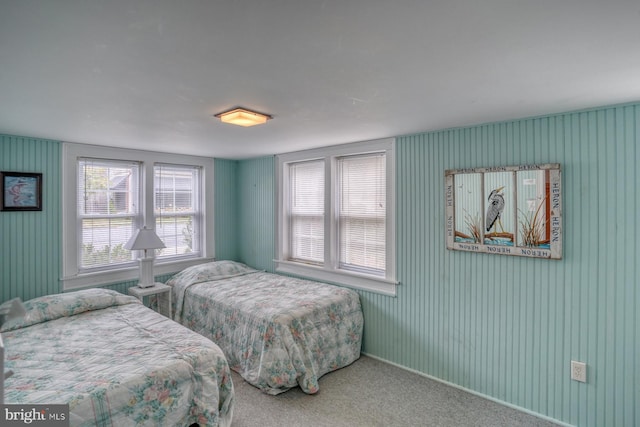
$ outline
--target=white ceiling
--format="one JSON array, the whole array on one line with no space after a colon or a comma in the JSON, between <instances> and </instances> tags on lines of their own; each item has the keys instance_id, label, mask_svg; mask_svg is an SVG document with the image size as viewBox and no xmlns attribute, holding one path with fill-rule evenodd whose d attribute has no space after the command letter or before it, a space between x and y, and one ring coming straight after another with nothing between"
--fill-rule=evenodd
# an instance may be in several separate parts
<instances>
[{"instance_id":1,"label":"white ceiling","mask_svg":"<svg viewBox=\"0 0 640 427\"><path fill-rule=\"evenodd\" d=\"M0 132L59 140L238 159L316 147L545 114L640 100L640 1L526 0L324 0L0 0ZM274 118L265 125L247 128L223 124L212 115L238 105L271 114Z\"/></svg>"}]
</instances>

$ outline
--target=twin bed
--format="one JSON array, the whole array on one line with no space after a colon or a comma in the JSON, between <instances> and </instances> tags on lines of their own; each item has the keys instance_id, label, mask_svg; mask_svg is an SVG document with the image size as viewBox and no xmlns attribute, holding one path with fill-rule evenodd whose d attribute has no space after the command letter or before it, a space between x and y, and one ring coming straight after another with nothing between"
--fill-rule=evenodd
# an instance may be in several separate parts
<instances>
[{"instance_id":1,"label":"twin bed","mask_svg":"<svg viewBox=\"0 0 640 427\"><path fill-rule=\"evenodd\" d=\"M105 289L91 289L82 291L41 297L25 302L27 314L23 318L7 322L1 327L5 350L5 367L15 373L5 381L5 404L69 404L70 426L175 426L187 426L196 423L202 426L229 426L233 415L234 401L233 383L227 362L220 348L212 342L144 306L135 298Z\"/></svg>"},{"instance_id":2,"label":"twin bed","mask_svg":"<svg viewBox=\"0 0 640 427\"><path fill-rule=\"evenodd\" d=\"M318 380L322 375L350 364L360 357L363 326L363 316L358 293L346 288L259 271L234 261L218 261L188 268L177 274L166 283L172 287L174 308L174 320L210 339L221 347L232 369L236 371L248 382L268 394L278 394L298 385L305 393L314 394L319 390Z\"/></svg>"},{"instance_id":3,"label":"twin bed","mask_svg":"<svg viewBox=\"0 0 640 427\"><path fill-rule=\"evenodd\" d=\"M358 294L345 288L258 271L232 261L219 261L191 267L175 275L167 284L172 286L175 322L145 307L136 298L100 288L41 297L26 302L27 316L2 325L6 356L5 367L16 373L5 381L5 403L36 404L69 403L71 426L116 425L188 425L229 426L233 415L234 395L230 369L237 371L245 380L269 394L277 394L297 386L310 395L319 391L318 379L324 374L348 365L360 357L363 317Z\"/></svg>"}]
</instances>

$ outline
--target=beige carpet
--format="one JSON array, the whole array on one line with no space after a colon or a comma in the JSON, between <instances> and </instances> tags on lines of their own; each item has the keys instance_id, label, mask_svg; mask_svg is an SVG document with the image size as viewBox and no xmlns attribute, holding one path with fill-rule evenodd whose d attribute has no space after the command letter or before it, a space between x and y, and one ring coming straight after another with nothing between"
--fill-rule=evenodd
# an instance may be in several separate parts
<instances>
[{"instance_id":1,"label":"beige carpet","mask_svg":"<svg viewBox=\"0 0 640 427\"><path fill-rule=\"evenodd\" d=\"M478 426L504 427L532 426L549 427L557 425L542 419L516 410L363 355L358 361L347 367L324 376L320 381L320 392L315 395L305 395L298 387L276 396L266 395L244 381L238 374L234 373L233 377L236 393L236 405L232 427L325 426L329 427L422 426Z\"/></svg>"}]
</instances>

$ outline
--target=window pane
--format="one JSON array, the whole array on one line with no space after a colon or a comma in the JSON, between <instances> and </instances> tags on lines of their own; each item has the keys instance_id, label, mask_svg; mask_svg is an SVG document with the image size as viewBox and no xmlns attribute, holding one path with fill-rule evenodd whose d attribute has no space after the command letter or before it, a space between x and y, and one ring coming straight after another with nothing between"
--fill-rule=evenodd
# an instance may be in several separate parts
<instances>
[{"instance_id":1,"label":"window pane","mask_svg":"<svg viewBox=\"0 0 640 427\"><path fill-rule=\"evenodd\" d=\"M200 238L198 239L201 219L199 191L200 181L200 168L191 166L169 165L159 164L154 167L154 209L156 217L156 232L167 247L157 252L158 258L167 258L179 256L200 256Z\"/></svg>"},{"instance_id":2,"label":"window pane","mask_svg":"<svg viewBox=\"0 0 640 427\"><path fill-rule=\"evenodd\" d=\"M188 255L192 254L198 249L194 245L193 216L163 216L156 219L156 231L161 240L163 241L166 247L156 252L156 257L164 257Z\"/></svg>"},{"instance_id":3,"label":"window pane","mask_svg":"<svg viewBox=\"0 0 640 427\"><path fill-rule=\"evenodd\" d=\"M199 169L195 167L186 166L156 165L154 169L155 213L158 215L181 212L195 212L197 209L195 195L197 190Z\"/></svg>"},{"instance_id":4,"label":"window pane","mask_svg":"<svg viewBox=\"0 0 640 427\"><path fill-rule=\"evenodd\" d=\"M289 168L290 178L290 207L289 211L290 259L302 260L317 263L322 263L324 259L324 161L312 161L292 164Z\"/></svg>"},{"instance_id":5,"label":"window pane","mask_svg":"<svg viewBox=\"0 0 640 427\"><path fill-rule=\"evenodd\" d=\"M321 216L291 216L291 235L292 259L306 260L313 262L322 262L324 258L324 243L323 239L324 231L324 218Z\"/></svg>"},{"instance_id":6,"label":"window pane","mask_svg":"<svg viewBox=\"0 0 640 427\"><path fill-rule=\"evenodd\" d=\"M338 160L339 188L339 215L338 219L339 229L339 260L341 268L364 271L373 274L384 275L386 264L386 194L385 155L380 154L343 157Z\"/></svg>"},{"instance_id":7,"label":"window pane","mask_svg":"<svg viewBox=\"0 0 640 427\"><path fill-rule=\"evenodd\" d=\"M79 161L78 198L78 206L80 215L137 214L138 183L138 165L114 161L84 159Z\"/></svg>"},{"instance_id":8,"label":"window pane","mask_svg":"<svg viewBox=\"0 0 640 427\"><path fill-rule=\"evenodd\" d=\"M117 264L129 263L133 261L132 252L123 248L124 244L133 236L134 224L133 218L122 217L120 218L96 218L82 219L81 224L82 231L81 233L82 245L81 268L85 269L90 268L102 267Z\"/></svg>"}]
</instances>

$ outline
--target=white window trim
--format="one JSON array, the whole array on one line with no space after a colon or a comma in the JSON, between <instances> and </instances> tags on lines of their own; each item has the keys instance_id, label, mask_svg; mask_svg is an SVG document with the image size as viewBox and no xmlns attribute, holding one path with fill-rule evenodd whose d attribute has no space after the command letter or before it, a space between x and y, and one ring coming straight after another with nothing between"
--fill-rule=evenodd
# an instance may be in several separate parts
<instances>
[{"instance_id":1,"label":"white window trim","mask_svg":"<svg viewBox=\"0 0 640 427\"><path fill-rule=\"evenodd\" d=\"M391 296L395 296L398 283L396 279L396 251L395 208L396 204L395 167L395 138L365 141L277 155L277 248L276 271L292 274ZM329 236L325 235L325 264L319 266L286 260L287 245L285 235L287 228L286 201L288 180L284 177L289 163L320 159L330 160L326 163L325 187L329 189L325 194L325 206L333 206L330 199L335 199L335 186L330 171L330 163L335 163L335 157L382 152L386 154L387 195L386 230L387 241L386 254L386 273L385 278L337 269L337 260L329 256L338 252L331 247L338 245L334 240L336 227L334 215L325 215L325 229L330 231Z\"/></svg>"},{"instance_id":2,"label":"white window trim","mask_svg":"<svg viewBox=\"0 0 640 427\"><path fill-rule=\"evenodd\" d=\"M159 163L192 165L202 167L202 180L203 184L202 201L204 211L203 250L202 257L183 260L155 260L154 275L169 274L200 263L214 259L214 212L213 203L214 185L213 181L214 171L214 162L213 158L164 153L72 143L64 143L62 159L62 211L63 221L62 228L63 274L62 280L64 290L69 290L135 280L140 276L138 266L86 273L79 273L78 268L77 208L77 187L78 158L93 158L136 161L142 163L140 180L144 189L144 202L140 209L145 225L155 227L153 204L154 164Z\"/></svg>"}]
</instances>

